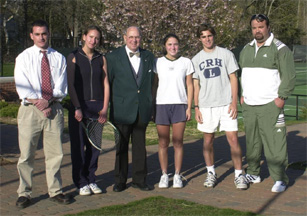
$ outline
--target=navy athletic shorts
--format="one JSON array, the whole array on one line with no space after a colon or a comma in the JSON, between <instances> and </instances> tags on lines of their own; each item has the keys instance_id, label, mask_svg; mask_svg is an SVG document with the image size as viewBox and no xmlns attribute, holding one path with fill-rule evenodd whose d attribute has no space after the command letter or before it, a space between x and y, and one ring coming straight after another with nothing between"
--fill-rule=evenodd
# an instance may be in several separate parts
<instances>
[{"instance_id":1,"label":"navy athletic shorts","mask_svg":"<svg viewBox=\"0 0 307 216\"><path fill-rule=\"evenodd\" d=\"M180 122L185 122L186 120L186 113L187 105L185 104L167 104L163 105L156 105L156 116L155 123L161 125L168 125Z\"/></svg>"}]
</instances>

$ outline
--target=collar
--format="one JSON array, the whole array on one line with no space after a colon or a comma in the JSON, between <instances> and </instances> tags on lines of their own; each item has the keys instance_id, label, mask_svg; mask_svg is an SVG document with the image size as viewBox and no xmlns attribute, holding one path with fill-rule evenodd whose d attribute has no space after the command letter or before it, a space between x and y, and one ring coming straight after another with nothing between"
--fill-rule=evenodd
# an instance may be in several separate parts
<instances>
[{"instance_id":1,"label":"collar","mask_svg":"<svg viewBox=\"0 0 307 216\"><path fill-rule=\"evenodd\" d=\"M94 50L94 55L93 53L92 59L96 58L96 57L101 55L98 51ZM85 53L81 47L78 48L78 53L79 51L82 55L87 57L86 53Z\"/></svg>"},{"instance_id":2,"label":"collar","mask_svg":"<svg viewBox=\"0 0 307 216\"><path fill-rule=\"evenodd\" d=\"M50 51L50 50L49 46L47 49L42 49L35 45L33 45L33 49L34 49L36 53L40 54L42 50L43 51L47 51L47 55Z\"/></svg>"},{"instance_id":3,"label":"collar","mask_svg":"<svg viewBox=\"0 0 307 216\"><path fill-rule=\"evenodd\" d=\"M274 38L274 37L273 33L270 33L270 37L267 39L263 45L264 46L270 46ZM251 46L255 46L253 45L256 44L256 40L254 38L253 41L251 41L249 45Z\"/></svg>"},{"instance_id":4,"label":"collar","mask_svg":"<svg viewBox=\"0 0 307 216\"><path fill-rule=\"evenodd\" d=\"M170 61L173 62L177 60L182 56L180 55L175 59L173 60L169 59L165 54L164 56L165 58Z\"/></svg>"},{"instance_id":5,"label":"collar","mask_svg":"<svg viewBox=\"0 0 307 216\"><path fill-rule=\"evenodd\" d=\"M128 45L125 45L125 49L128 56L129 58L129 53L132 52L134 53L135 52L131 51L127 46ZM139 51L140 53L140 49L138 49L135 53L138 53Z\"/></svg>"}]
</instances>

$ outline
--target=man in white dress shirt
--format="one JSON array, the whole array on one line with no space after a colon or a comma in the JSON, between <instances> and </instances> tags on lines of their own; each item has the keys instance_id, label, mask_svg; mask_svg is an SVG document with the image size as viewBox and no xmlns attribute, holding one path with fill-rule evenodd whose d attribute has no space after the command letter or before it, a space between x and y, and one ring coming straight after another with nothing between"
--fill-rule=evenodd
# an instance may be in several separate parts
<instances>
[{"instance_id":1,"label":"man in white dress shirt","mask_svg":"<svg viewBox=\"0 0 307 216\"><path fill-rule=\"evenodd\" d=\"M64 124L64 115L62 106L59 102L66 96L67 92L66 61L63 55L49 47L49 31L48 24L42 20L37 20L32 23L30 36L34 43L32 47L25 49L16 59L14 76L17 91L22 102L18 114L18 136L20 152L20 157L17 166L20 178L20 183L17 192L19 197L15 205L21 208L25 208L31 204L32 182L32 178L36 148L41 134L43 131L43 142L45 158L46 176L49 196L52 201L63 204L69 204L69 199L62 193L62 184L60 170L63 155L61 138Z\"/></svg>"}]
</instances>

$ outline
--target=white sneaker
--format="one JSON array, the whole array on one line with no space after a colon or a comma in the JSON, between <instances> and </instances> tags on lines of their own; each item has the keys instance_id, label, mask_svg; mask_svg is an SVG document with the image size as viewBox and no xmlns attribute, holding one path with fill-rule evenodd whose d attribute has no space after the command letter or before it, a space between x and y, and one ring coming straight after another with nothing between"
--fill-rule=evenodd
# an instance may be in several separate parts
<instances>
[{"instance_id":1,"label":"white sneaker","mask_svg":"<svg viewBox=\"0 0 307 216\"><path fill-rule=\"evenodd\" d=\"M89 186L87 185L85 185L85 186L79 189L79 194L82 195L91 195L91 191Z\"/></svg>"},{"instance_id":2,"label":"white sneaker","mask_svg":"<svg viewBox=\"0 0 307 216\"><path fill-rule=\"evenodd\" d=\"M216 185L217 181L217 177L216 173L215 176L212 172L208 172L207 175L207 177L204 183L205 188L206 187L210 187L212 188Z\"/></svg>"},{"instance_id":3,"label":"white sneaker","mask_svg":"<svg viewBox=\"0 0 307 216\"><path fill-rule=\"evenodd\" d=\"M275 182L275 183L272 188L271 191L275 193L277 193L284 192L286 188L286 184L283 182Z\"/></svg>"},{"instance_id":4,"label":"white sneaker","mask_svg":"<svg viewBox=\"0 0 307 216\"><path fill-rule=\"evenodd\" d=\"M164 173L163 174L160 179L159 186L159 188L168 188L169 184L169 179L168 174Z\"/></svg>"},{"instance_id":5,"label":"white sneaker","mask_svg":"<svg viewBox=\"0 0 307 216\"><path fill-rule=\"evenodd\" d=\"M173 188L182 188L183 186L182 179L181 181L181 176L179 174L175 174L173 180Z\"/></svg>"},{"instance_id":6,"label":"white sneaker","mask_svg":"<svg viewBox=\"0 0 307 216\"><path fill-rule=\"evenodd\" d=\"M247 179L249 183L260 183L261 181L261 177L259 176L249 174L245 174L245 178Z\"/></svg>"},{"instance_id":7,"label":"white sneaker","mask_svg":"<svg viewBox=\"0 0 307 216\"><path fill-rule=\"evenodd\" d=\"M241 174L237 177L235 177L234 183L237 189L239 189L246 190L248 187L249 181Z\"/></svg>"},{"instance_id":8,"label":"white sneaker","mask_svg":"<svg viewBox=\"0 0 307 216\"><path fill-rule=\"evenodd\" d=\"M102 190L98 187L96 183L93 183L89 184L89 186L91 190L94 194L98 194L102 193Z\"/></svg>"}]
</instances>

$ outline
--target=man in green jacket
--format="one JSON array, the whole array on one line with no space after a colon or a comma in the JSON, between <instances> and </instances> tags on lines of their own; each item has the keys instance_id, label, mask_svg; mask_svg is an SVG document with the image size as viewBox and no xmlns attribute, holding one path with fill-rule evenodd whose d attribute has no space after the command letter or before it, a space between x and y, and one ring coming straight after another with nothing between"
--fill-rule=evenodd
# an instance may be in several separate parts
<instances>
[{"instance_id":1,"label":"man in green jacket","mask_svg":"<svg viewBox=\"0 0 307 216\"><path fill-rule=\"evenodd\" d=\"M241 82L243 90L241 100L246 136L246 156L248 165L246 177L251 183L257 183L261 182L260 173L260 163L262 150L264 147L264 152L267 162L270 174L275 183L272 188L271 192L282 192L285 190L289 180L285 172L285 169L288 163L286 131L283 107L286 99L290 96L295 86L295 71L293 55L287 46L275 38L271 32L268 17L262 14L256 14L251 17L250 23L254 40L247 44L240 53L240 58L239 63L242 70Z\"/></svg>"},{"instance_id":2,"label":"man in green jacket","mask_svg":"<svg viewBox=\"0 0 307 216\"><path fill-rule=\"evenodd\" d=\"M141 32L138 27L132 26L126 29L124 36L125 45L113 51L106 56L107 60L108 74L111 95L110 98L110 119L118 129L121 135L120 140L120 144L116 150L115 175L115 184L112 191L120 192L126 189L126 184L128 173L128 145L131 136L132 146L132 164L133 168L132 177L132 187L147 191L153 188L146 184L147 168L146 159L145 136L147 126L152 116L152 85L154 77L154 55L150 52L140 48Z\"/></svg>"}]
</instances>

